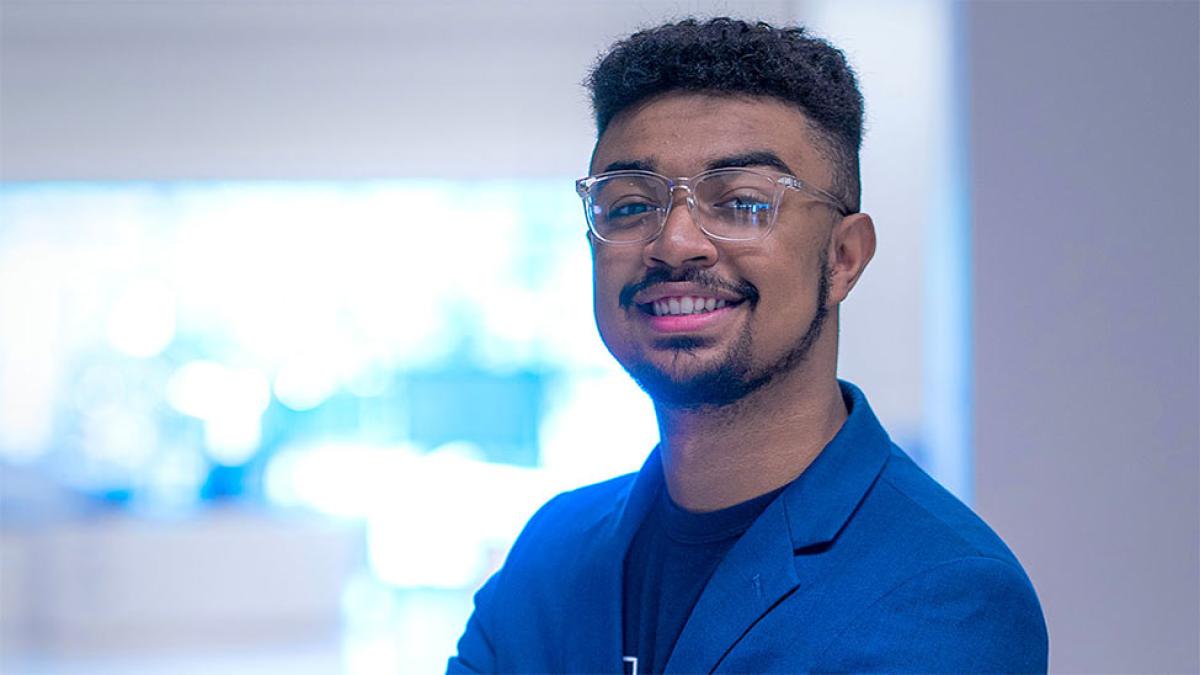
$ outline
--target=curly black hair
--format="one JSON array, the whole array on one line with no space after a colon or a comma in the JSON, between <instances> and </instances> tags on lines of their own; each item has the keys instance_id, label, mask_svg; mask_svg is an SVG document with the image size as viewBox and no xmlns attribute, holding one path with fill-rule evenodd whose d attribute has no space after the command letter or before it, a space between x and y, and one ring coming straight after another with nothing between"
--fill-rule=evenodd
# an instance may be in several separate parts
<instances>
[{"instance_id":1,"label":"curly black hair","mask_svg":"<svg viewBox=\"0 0 1200 675\"><path fill-rule=\"evenodd\" d=\"M589 89L599 138L615 116L627 108L654 96L673 91L703 92L721 95L774 97L798 108L810 120L822 149L835 166L833 191L852 212L859 209L860 190L858 157L863 133L863 101L855 75L842 52L825 40L811 36L803 27L778 28L764 22L751 23L722 16L702 22L691 18L637 32L612 46L598 61L584 84Z\"/></svg>"}]
</instances>

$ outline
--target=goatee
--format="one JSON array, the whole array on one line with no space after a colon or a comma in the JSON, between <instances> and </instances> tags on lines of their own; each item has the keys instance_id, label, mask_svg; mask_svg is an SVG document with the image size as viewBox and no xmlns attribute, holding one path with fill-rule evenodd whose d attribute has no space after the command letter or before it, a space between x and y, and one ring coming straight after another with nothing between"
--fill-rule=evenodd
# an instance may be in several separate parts
<instances>
[{"instance_id":1,"label":"goatee","mask_svg":"<svg viewBox=\"0 0 1200 675\"><path fill-rule=\"evenodd\" d=\"M829 271L826 257L821 255L816 305L812 319L804 332L792 347L772 364L757 370L752 367L753 338L748 323L721 362L706 370L678 379L644 360L626 365L626 369L637 383L657 404L673 408L694 410L729 406L766 386L778 377L791 371L805 361L821 333L828 312L826 308L829 292ZM658 346L676 350L675 359L688 358L703 343L695 338L669 338Z\"/></svg>"}]
</instances>

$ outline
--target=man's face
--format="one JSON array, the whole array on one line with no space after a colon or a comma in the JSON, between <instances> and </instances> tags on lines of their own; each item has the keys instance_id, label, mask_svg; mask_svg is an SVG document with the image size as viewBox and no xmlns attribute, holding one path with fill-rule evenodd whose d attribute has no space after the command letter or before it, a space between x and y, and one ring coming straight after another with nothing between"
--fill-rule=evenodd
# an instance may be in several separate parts
<instances>
[{"instance_id":1,"label":"man's face","mask_svg":"<svg viewBox=\"0 0 1200 675\"><path fill-rule=\"evenodd\" d=\"M660 237L642 244L613 245L593 240L595 314L601 337L613 355L658 403L691 408L732 403L782 375L802 366L824 323L827 288L826 250L836 211L800 192L784 193L776 223L766 238L745 242L712 241L695 224L680 191ZM833 169L814 144L806 118L798 110L773 99L720 97L676 92L623 112L609 126L597 144L590 171L594 174L619 168L643 167L672 178L692 176L714 166L740 162L738 158L756 158L753 167L790 173L817 187L829 189ZM656 316L655 303L660 311L675 302L693 314ZM762 157L775 157L780 165L765 165Z\"/></svg>"}]
</instances>

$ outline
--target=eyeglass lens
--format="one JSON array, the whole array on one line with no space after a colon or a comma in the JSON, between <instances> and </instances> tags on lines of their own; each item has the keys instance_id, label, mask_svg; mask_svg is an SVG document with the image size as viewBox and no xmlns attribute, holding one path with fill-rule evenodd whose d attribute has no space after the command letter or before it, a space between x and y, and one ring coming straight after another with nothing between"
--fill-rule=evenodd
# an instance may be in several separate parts
<instances>
[{"instance_id":1,"label":"eyeglass lens","mask_svg":"<svg viewBox=\"0 0 1200 675\"><path fill-rule=\"evenodd\" d=\"M727 239L754 239L762 235L771 225L779 188L778 182L766 175L748 171L728 170L706 174L691 184L693 205L692 216L708 234ZM592 225L598 235L609 241L640 241L652 238L662 225L674 199L668 182L660 177L645 175L618 175L602 178L592 185L589 191L589 205Z\"/></svg>"}]
</instances>

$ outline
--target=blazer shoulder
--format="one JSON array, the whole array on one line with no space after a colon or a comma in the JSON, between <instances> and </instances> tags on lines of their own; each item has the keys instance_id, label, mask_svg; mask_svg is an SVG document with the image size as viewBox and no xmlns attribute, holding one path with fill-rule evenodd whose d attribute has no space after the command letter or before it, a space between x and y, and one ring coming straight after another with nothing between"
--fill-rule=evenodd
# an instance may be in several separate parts
<instances>
[{"instance_id":1,"label":"blazer shoulder","mask_svg":"<svg viewBox=\"0 0 1200 675\"><path fill-rule=\"evenodd\" d=\"M938 483L917 465L898 447L894 446L880 478L880 482L875 496L896 518L901 519L908 538L921 544L927 564L938 564L946 560L977 557L994 559L1012 565L1024 576L1023 569L1013 553L994 530L969 507Z\"/></svg>"},{"instance_id":2,"label":"blazer shoulder","mask_svg":"<svg viewBox=\"0 0 1200 675\"><path fill-rule=\"evenodd\" d=\"M475 609L458 644L458 653L449 663L449 672L555 672L563 669L552 657L558 652L545 646L561 643L562 619L579 590L580 562L589 541L605 541L601 538L590 539L610 522L628 493L633 476L622 476L613 479L560 494L548 501L528 521L501 566L475 595Z\"/></svg>"},{"instance_id":3,"label":"blazer shoulder","mask_svg":"<svg viewBox=\"0 0 1200 675\"><path fill-rule=\"evenodd\" d=\"M821 669L862 672L1045 672L1048 644L1045 620L1034 586L1012 551L981 517L927 474L894 444L880 476L855 518L859 522L855 538L871 545L873 578L823 655Z\"/></svg>"},{"instance_id":4,"label":"blazer shoulder","mask_svg":"<svg viewBox=\"0 0 1200 675\"><path fill-rule=\"evenodd\" d=\"M903 580L858 614L822 654L820 669L838 672L1046 672L1048 657L1048 638L1044 619L1034 591L1019 568L995 558L976 556L944 561Z\"/></svg>"},{"instance_id":5,"label":"blazer shoulder","mask_svg":"<svg viewBox=\"0 0 1200 675\"><path fill-rule=\"evenodd\" d=\"M561 493L548 501L529 519L510 552L504 567L517 567L555 565L564 560L569 560L576 548L617 513L627 496L636 474L626 474L609 480Z\"/></svg>"}]
</instances>

